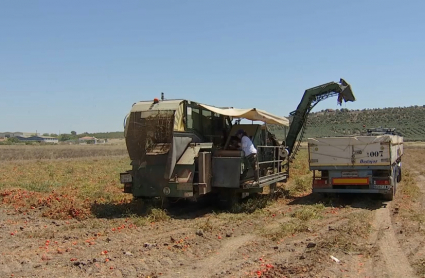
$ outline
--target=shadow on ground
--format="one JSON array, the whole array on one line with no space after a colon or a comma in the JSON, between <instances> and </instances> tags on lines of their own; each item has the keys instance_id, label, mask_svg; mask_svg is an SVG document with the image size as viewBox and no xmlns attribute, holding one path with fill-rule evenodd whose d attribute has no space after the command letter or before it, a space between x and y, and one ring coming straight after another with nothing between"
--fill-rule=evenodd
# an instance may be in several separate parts
<instances>
[{"instance_id":1,"label":"shadow on ground","mask_svg":"<svg viewBox=\"0 0 425 278\"><path fill-rule=\"evenodd\" d=\"M271 195L265 194L256 194L243 199L229 207L225 208L221 206L217 196L211 195L196 199L162 200L161 199L147 200L138 199L125 203L97 203L92 205L91 211L97 218L126 218L131 216L148 217L154 212L156 213L160 212L174 219L194 219L212 213L224 212L235 213L252 213L259 209L263 209L279 198L286 198L291 200L287 205L309 205L322 204L327 207L349 207L375 210L386 206L386 203L379 199L379 197L368 194L344 194L324 196L320 194L313 193L299 197L291 196L287 190L282 189Z\"/></svg>"},{"instance_id":2,"label":"shadow on ground","mask_svg":"<svg viewBox=\"0 0 425 278\"><path fill-rule=\"evenodd\" d=\"M256 194L245 198L228 208L223 208L220 203L217 196L212 195L199 198L195 200L190 199L168 200L155 199L149 200L136 199L126 203L98 203L92 204L91 209L92 214L99 218L126 218L132 216L136 216L143 217L151 215L153 209L164 211L170 217L174 219L193 219L211 213L225 212L236 213L252 213L258 209L266 208L273 200L284 197L282 193L277 193L272 195L260 194Z\"/></svg>"},{"instance_id":3,"label":"shadow on ground","mask_svg":"<svg viewBox=\"0 0 425 278\"><path fill-rule=\"evenodd\" d=\"M95 203L91 205L91 210L92 214L99 218L125 218L131 216L145 216L150 213L151 207L146 206L142 200L134 200L129 202L123 203L108 203L110 202L102 203Z\"/></svg>"},{"instance_id":4,"label":"shadow on ground","mask_svg":"<svg viewBox=\"0 0 425 278\"><path fill-rule=\"evenodd\" d=\"M366 209L371 210L375 210L384 207L388 204L385 201L381 200L379 195L367 194L338 194L324 195L316 193L312 193L305 196L299 197L291 197L292 201L288 205L312 205L320 203L328 207L349 207Z\"/></svg>"},{"instance_id":5,"label":"shadow on ground","mask_svg":"<svg viewBox=\"0 0 425 278\"><path fill-rule=\"evenodd\" d=\"M133 200L127 203L96 203L91 206L91 210L92 214L99 218L124 218L137 216L138 217L146 217L151 215L153 211L157 212L160 211L172 218L195 218L200 216L211 211L206 210L208 206L204 201L177 200L172 202L158 199L150 200L146 200L136 199L138 200Z\"/></svg>"}]
</instances>

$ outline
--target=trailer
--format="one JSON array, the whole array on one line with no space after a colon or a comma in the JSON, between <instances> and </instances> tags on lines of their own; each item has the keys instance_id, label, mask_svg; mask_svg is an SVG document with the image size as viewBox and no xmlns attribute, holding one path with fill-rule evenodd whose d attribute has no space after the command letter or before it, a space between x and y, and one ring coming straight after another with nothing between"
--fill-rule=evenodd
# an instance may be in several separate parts
<instances>
[{"instance_id":1,"label":"trailer","mask_svg":"<svg viewBox=\"0 0 425 278\"><path fill-rule=\"evenodd\" d=\"M403 153L403 138L395 133L394 129L380 128L369 129L364 133L357 136L308 138L309 166L313 173L312 191L320 193L375 193L382 194L385 200L392 200L397 190L397 185L401 180L401 160Z\"/></svg>"}]
</instances>

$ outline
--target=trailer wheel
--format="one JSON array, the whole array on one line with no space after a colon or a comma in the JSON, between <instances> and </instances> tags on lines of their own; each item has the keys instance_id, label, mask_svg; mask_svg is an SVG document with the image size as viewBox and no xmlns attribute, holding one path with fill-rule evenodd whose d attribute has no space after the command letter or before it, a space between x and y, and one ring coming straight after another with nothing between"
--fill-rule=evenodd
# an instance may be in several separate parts
<instances>
[{"instance_id":1,"label":"trailer wheel","mask_svg":"<svg viewBox=\"0 0 425 278\"><path fill-rule=\"evenodd\" d=\"M383 200L388 201L392 201L394 197L394 193L392 192L394 192L394 188L393 188L391 193L385 194L383 194Z\"/></svg>"},{"instance_id":2,"label":"trailer wheel","mask_svg":"<svg viewBox=\"0 0 425 278\"><path fill-rule=\"evenodd\" d=\"M397 187L397 182L398 176L397 176L393 178L394 180L394 186L392 188L391 193L385 194L383 194L383 199L386 201L391 201L393 200L396 193Z\"/></svg>"},{"instance_id":3,"label":"trailer wheel","mask_svg":"<svg viewBox=\"0 0 425 278\"><path fill-rule=\"evenodd\" d=\"M393 192L393 196L395 196L397 191L397 184L398 176L396 176L395 178L394 176L394 181Z\"/></svg>"},{"instance_id":4,"label":"trailer wheel","mask_svg":"<svg viewBox=\"0 0 425 278\"><path fill-rule=\"evenodd\" d=\"M398 183L401 182L402 178L402 171L401 166L397 166L398 172L397 179L396 179Z\"/></svg>"}]
</instances>

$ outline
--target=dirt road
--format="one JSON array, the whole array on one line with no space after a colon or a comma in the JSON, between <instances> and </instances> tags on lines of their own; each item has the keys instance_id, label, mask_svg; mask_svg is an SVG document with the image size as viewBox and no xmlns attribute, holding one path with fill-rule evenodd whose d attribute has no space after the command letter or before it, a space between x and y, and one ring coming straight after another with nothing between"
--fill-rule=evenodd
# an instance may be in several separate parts
<instances>
[{"instance_id":1,"label":"dirt road","mask_svg":"<svg viewBox=\"0 0 425 278\"><path fill-rule=\"evenodd\" d=\"M395 232L391 220L390 214L391 202L385 207L380 208L375 211L375 219L373 225L372 224L373 230L371 237L370 244L376 246L378 251L377 253L378 257L375 259L375 263L382 266L373 270L374 275L378 277L415 277L415 274L395 235Z\"/></svg>"},{"instance_id":2,"label":"dirt road","mask_svg":"<svg viewBox=\"0 0 425 278\"><path fill-rule=\"evenodd\" d=\"M277 199L271 200L261 197L250 199L243 205L258 208L253 212L230 213L218 211L216 207L207 203L183 202L167 209L167 217L161 217L163 210L155 210L156 216L148 223L139 223L140 219L135 212L112 218L92 218L85 220L54 220L41 216L41 211L33 210L24 213L17 208L4 205L0 207L0 277L421 277L425 275L424 210L422 206L425 194L425 178L417 162L418 153L425 158L425 150L408 150L404 159L403 178L394 201L388 202L362 195L335 197L322 197L307 193L295 196L283 190Z\"/></svg>"}]
</instances>

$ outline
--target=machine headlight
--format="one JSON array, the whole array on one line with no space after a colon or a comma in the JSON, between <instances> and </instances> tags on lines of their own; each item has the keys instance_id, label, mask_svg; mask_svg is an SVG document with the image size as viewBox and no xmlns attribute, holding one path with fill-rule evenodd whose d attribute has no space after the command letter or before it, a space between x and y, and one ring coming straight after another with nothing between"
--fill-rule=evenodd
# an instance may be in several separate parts
<instances>
[{"instance_id":1,"label":"machine headlight","mask_svg":"<svg viewBox=\"0 0 425 278\"><path fill-rule=\"evenodd\" d=\"M163 190L164 195L169 195L171 193L171 189L168 187L164 187Z\"/></svg>"}]
</instances>

